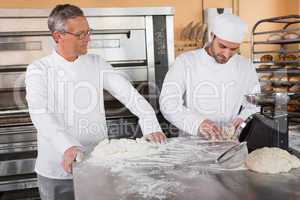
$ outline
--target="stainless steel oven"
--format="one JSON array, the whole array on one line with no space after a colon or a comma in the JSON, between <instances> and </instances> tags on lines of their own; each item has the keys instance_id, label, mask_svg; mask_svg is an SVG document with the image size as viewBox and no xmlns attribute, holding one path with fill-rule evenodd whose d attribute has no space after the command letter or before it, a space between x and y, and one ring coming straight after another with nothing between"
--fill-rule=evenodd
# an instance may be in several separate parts
<instances>
[{"instance_id":1,"label":"stainless steel oven","mask_svg":"<svg viewBox=\"0 0 300 200\"><path fill-rule=\"evenodd\" d=\"M47 27L47 18L50 10L42 9L0 9L0 161L0 192L32 188L36 188L36 177L34 171L34 165L36 154L36 131L30 120L25 99L24 75L27 66L35 60L52 53L54 43ZM92 34L88 52L99 54L110 63L116 69L126 74L134 86L147 98L154 108L158 111L158 97L164 77L170 65L174 59L174 44L173 21L174 9L170 7L153 7L149 8L85 8L84 12L94 33ZM137 119L115 99L105 92L105 106L107 118L108 129L110 137L130 137L139 135L138 126L136 131L126 131L130 126L137 126Z\"/></svg>"}]
</instances>

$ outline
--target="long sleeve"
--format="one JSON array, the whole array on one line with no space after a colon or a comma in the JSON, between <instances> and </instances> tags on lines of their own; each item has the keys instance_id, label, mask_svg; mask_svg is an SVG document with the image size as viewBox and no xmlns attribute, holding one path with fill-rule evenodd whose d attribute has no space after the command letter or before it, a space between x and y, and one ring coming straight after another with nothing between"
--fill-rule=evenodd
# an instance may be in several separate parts
<instances>
[{"instance_id":1,"label":"long sleeve","mask_svg":"<svg viewBox=\"0 0 300 200\"><path fill-rule=\"evenodd\" d=\"M140 95L136 89L131 85L129 81L124 78L122 74L116 71L107 63L105 63L105 70L102 71L103 83L103 88L109 92L130 110L134 114L139 118L139 124L144 135L146 135L155 132L160 132L162 131L157 119L154 111L150 104L146 101L144 97Z\"/></svg>"},{"instance_id":2,"label":"long sleeve","mask_svg":"<svg viewBox=\"0 0 300 200\"><path fill-rule=\"evenodd\" d=\"M38 137L43 137L47 141L52 144L54 148L62 154L70 147L75 146L80 146L79 142L77 141L68 134L62 122L59 122L58 118L60 114L55 111L55 106L50 104L50 98L51 94L49 90L50 90L50 78L42 67L36 64L33 64L28 67L26 74L26 97L29 109L30 116L32 121L38 132Z\"/></svg>"},{"instance_id":3,"label":"long sleeve","mask_svg":"<svg viewBox=\"0 0 300 200\"><path fill-rule=\"evenodd\" d=\"M253 65L249 64L251 65L250 68L251 69L247 77L248 80L245 81L246 84L245 89L245 95L250 94L260 93L260 85L258 80L258 76ZM246 99L247 98L244 98L242 103L242 107L243 109L239 116L240 117L245 120L251 115L255 113L259 112L260 108L254 105L247 102Z\"/></svg>"},{"instance_id":4,"label":"long sleeve","mask_svg":"<svg viewBox=\"0 0 300 200\"><path fill-rule=\"evenodd\" d=\"M185 69L184 61L179 57L175 62L171 69L167 73L165 78L160 96L160 109L165 118L174 125L178 128L184 131L189 134L196 135L198 134L198 130L201 123L204 119L204 117L192 110L186 107L184 103L183 97L186 92L186 85L185 80L187 75Z\"/></svg>"}]
</instances>

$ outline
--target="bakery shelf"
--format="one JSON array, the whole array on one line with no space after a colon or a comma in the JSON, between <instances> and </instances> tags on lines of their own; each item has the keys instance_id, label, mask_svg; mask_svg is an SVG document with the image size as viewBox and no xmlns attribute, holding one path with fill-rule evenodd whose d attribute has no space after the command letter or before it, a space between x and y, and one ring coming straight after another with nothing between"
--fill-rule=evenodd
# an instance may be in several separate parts
<instances>
[{"instance_id":1,"label":"bakery shelf","mask_svg":"<svg viewBox=\"0 0 300 200\"><path fill-rule=\"evenodd\" d=\"M300 43L300 38L296 38L298 39L281 40L267 41L259 41L253 42L254 45L259 44L282 44L280 45L285 44L291 44Z\"/></svg>"},{"instance_id":2,"label":"bakery shelf","mask_svg":"<svg viewBox=\"0 0 300 200\"><path fill-rule=\"evenodd\" d=\"M275 50L273 51L254 51L253 54L279 54L277 53L283 54L296 53L300 53L300 49L290 50L282 49L280 49L276 51Z\"/></svg>"},{"instance_id":3,"label":"bakery shelf","mask_svg":"<svg viewBox=\"0 0 300 200\"><path fill-rule=\"evenodd\" d=\"M294 24L300 24L300 15L287 15L289 16L284 16L265 19L259 21L253 26L251 37L251 60L256 66L256 71L262 75L267 73L271 77L277 76L282 77L298 77L300 74L300 50L299 46L292 46L289 44L300 44L300 27L290 27ZM262 91L262 95L273 95L277 93L286 94L292 99L300 97L300 92L289 92L290 88L296 91L297 85L300 85L300 81L281 81L279 77L278 80L260 80ZM297 122L300 123L300 105L292 105L288 104L290 110L291 106L295 106L293 112L288 112L288 118ZM269 23L276 23L281 25L281 29L265 31L256 31L266 27L271 27ZM263 55L272 55L272 61L261 61ZM272 35L277 35L279 40L270 40ZM287 34L293 34L293 40L291 36L290 39L284 38ZM272 115L272 109L274 112L274 107L270 106L270 112ZM269 109L268 107L262 106L262 110ZM263 38L268 38L270 39L263 40ZM279 66L276 69L275 66ZM262 66L267 65L269 66Z\"/></svg>"},{"instance_id":4,"label":"bakery shelf","mask_svg":"<svg viewBox=\"0 0 300 200\"><path fill-rule=\"evenodd\" d=\"M260 82L267 83L272 83L276 84L289 85L300 84L300 81L287 81L273 80L259 80Z\"/></svg>"},{"instance_id":5,"label":"bakery shelf","mask_svg":"<svg viewBox=\"0 0 300 200\"><path fill-rule=\"evenodd\" d=\"M290 60L288 61L277 61L267 62L257 61L253 61L254 64L259 64L274 65L279 65L292 64L296 64L300 65L300 60Z\"/></svg>"},{"instance_id":6,"label":"bakery shelf","mask_svg":"<svg viewBox=\"0 0 300 200\"><path fill-rule=\"evenodd\" d=\"M257 26L259 24L266 22L276 23L289 24L300 23L300 19L299 15L289 15L285 16L273 17L271 18L263 19L257 22L255 26ZM286 25L285 30L287 27Z\"/></svg>"},{"instance_id":7,"label":"bakery shelf","mask_svg":"<svg viewBox=\"0 0 300 200\"><path fill-rule=\"evenodd\" d=\"M267 68L263 69L259 68L256 68L256 71L259 73L271 73L286 74L298 74L300 73L300 69L288 69L284 68L274 69Z\"/></svg>"},{"instance_id":8,"label":"bakery shelf","mask_svg":"<svg viewBox=\"0 0 300 200\"><path fill-rule=\"evenodd\" d=\"M271 91L267 91L261 94L268 95L272 95L276 94L281 93L287 94L289 96L293 96L297 93L287 92L289 93L285 92L277 92L273 91L269 92Z\"/></svg>"},{"instance_id":9,"label":"bakery shelf","mask_svg":"<svg viewBox=\"0 0 300 200\"><path fill-rule=\"evenodd\" d=\"M267 51L263 52L262 51L258 51L254 48L258 45L265 45L270 44L277 45L275 44L281 45L280 49L277 52L273 50L268 53L277 53L281 55L283 55L289 53L299 53L300 49L290 50L283 50L285 45L290 44L300 44L300 28L296 27L298 28L291 27L291 25L298 24L300 24L300 15L288 15L286 16L282 16L259 20L254 26L252 30L251 39L251 58L254 63L258 63L255 58L255 55L260 54L267 53ZM275 34L280 32L282 36L283 33L299 34L297 38L285 39L282 38L277 40L268 40L262 41L260 38L260 41L256 40L257 38L254 36L263 35L270 36L270 34ZM265 26L266 25L275 24L273 23L281 24L282 28L280 29L268 31L256 31L259 29ZM278 62L276 61L272 63L285 63L283 64L288 63L285 61L281 62L283 61ZM297 63L299 63L299 59L298 58ZM293 59L291 62L294 63ZM258 62L261 63L263 62Z\"/></svg>"},{"instance_id":10,"label":"bakery shelf","mask_svg":"<svg viewBox=\"0 0 300 200\"><path fill-rule=\"evenodd\" d=\"M300 118L300 112L288 112L287 115L288 113L288 118ZM273 113L271 112L266 112L263 114L267 114L271 115ZM297 122L299 122L298 120Z\"/></svg>"},{"instance_id":11,"label":"bakery shelf","mask_svg":"<svg viewBox=\"0 0 300 200\"><path fill-rule=\"evenodd\" d=\"M270 31L256 32L252 34L255 35L261 35L265 34L278 33L284 33L294 31L300 31L300 28L287 28L285 29L281 29Z\"/></svg>"},{"instance_id":12,"label":"bakery shelf","mask_svg":"<svg viewBox=\"0 0 300 200\"><path fill-rule=\"evenodd\" d=\"M300 112L288 112L288 117L291 118L300 118Z\"/></svg>"}]
</instances>

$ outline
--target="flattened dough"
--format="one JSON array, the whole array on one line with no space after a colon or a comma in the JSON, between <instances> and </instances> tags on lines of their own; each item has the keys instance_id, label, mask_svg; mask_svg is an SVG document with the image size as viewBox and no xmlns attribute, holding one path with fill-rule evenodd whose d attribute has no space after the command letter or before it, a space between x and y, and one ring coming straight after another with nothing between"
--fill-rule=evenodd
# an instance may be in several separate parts
<instances>
[{"instance_id":1,"label":"flattened dough","mask_svg":"<svg viewBox=\"0 0 300 200\"><path fill-rule=\"evenodd\" d=\"M254 171L262 173L274 174L284 172L289 172L291 169L300 167L300 161L296 156L292 155L286 151L279 148L273 147L271 148L267 147L263 147L265 148L258 149L254 151L249 154L245 163L246 167L251 170Z\"/></svg>"},{"instance_id":2,"label":"flattened dough","mask_svg":"<svg viewBox=\"0 0 300 200\"><path fill-rule=\"evenodd\" d=\"M150 143L143 139L139 139L134 140L130 139L119 139L105 140L99 143L95 148L91 155L93 159L98 160L117 158L134 158L144 156L146 156L157 152L158 146L155 144Z\"/></svg>"}]
</instances>

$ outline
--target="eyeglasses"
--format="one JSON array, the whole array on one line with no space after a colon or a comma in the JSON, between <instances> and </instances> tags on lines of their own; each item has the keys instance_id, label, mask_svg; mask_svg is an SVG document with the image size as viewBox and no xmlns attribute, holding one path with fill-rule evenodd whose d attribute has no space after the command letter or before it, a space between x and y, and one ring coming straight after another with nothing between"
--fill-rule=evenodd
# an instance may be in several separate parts
<instances>
[{"instance_id":1,"label":"eyeglasses","mask_svg":"<svg viewBox=\"0 0 300 200\"><path fill-rule=\"evenodd\" d=\"M64 33L70 34L76 37L80 40L81 40L91 35L93 31L92 29L87 30L89 31L84 32L74 33L66 31L61 32Z\"/></svg>"}]
</instances>

